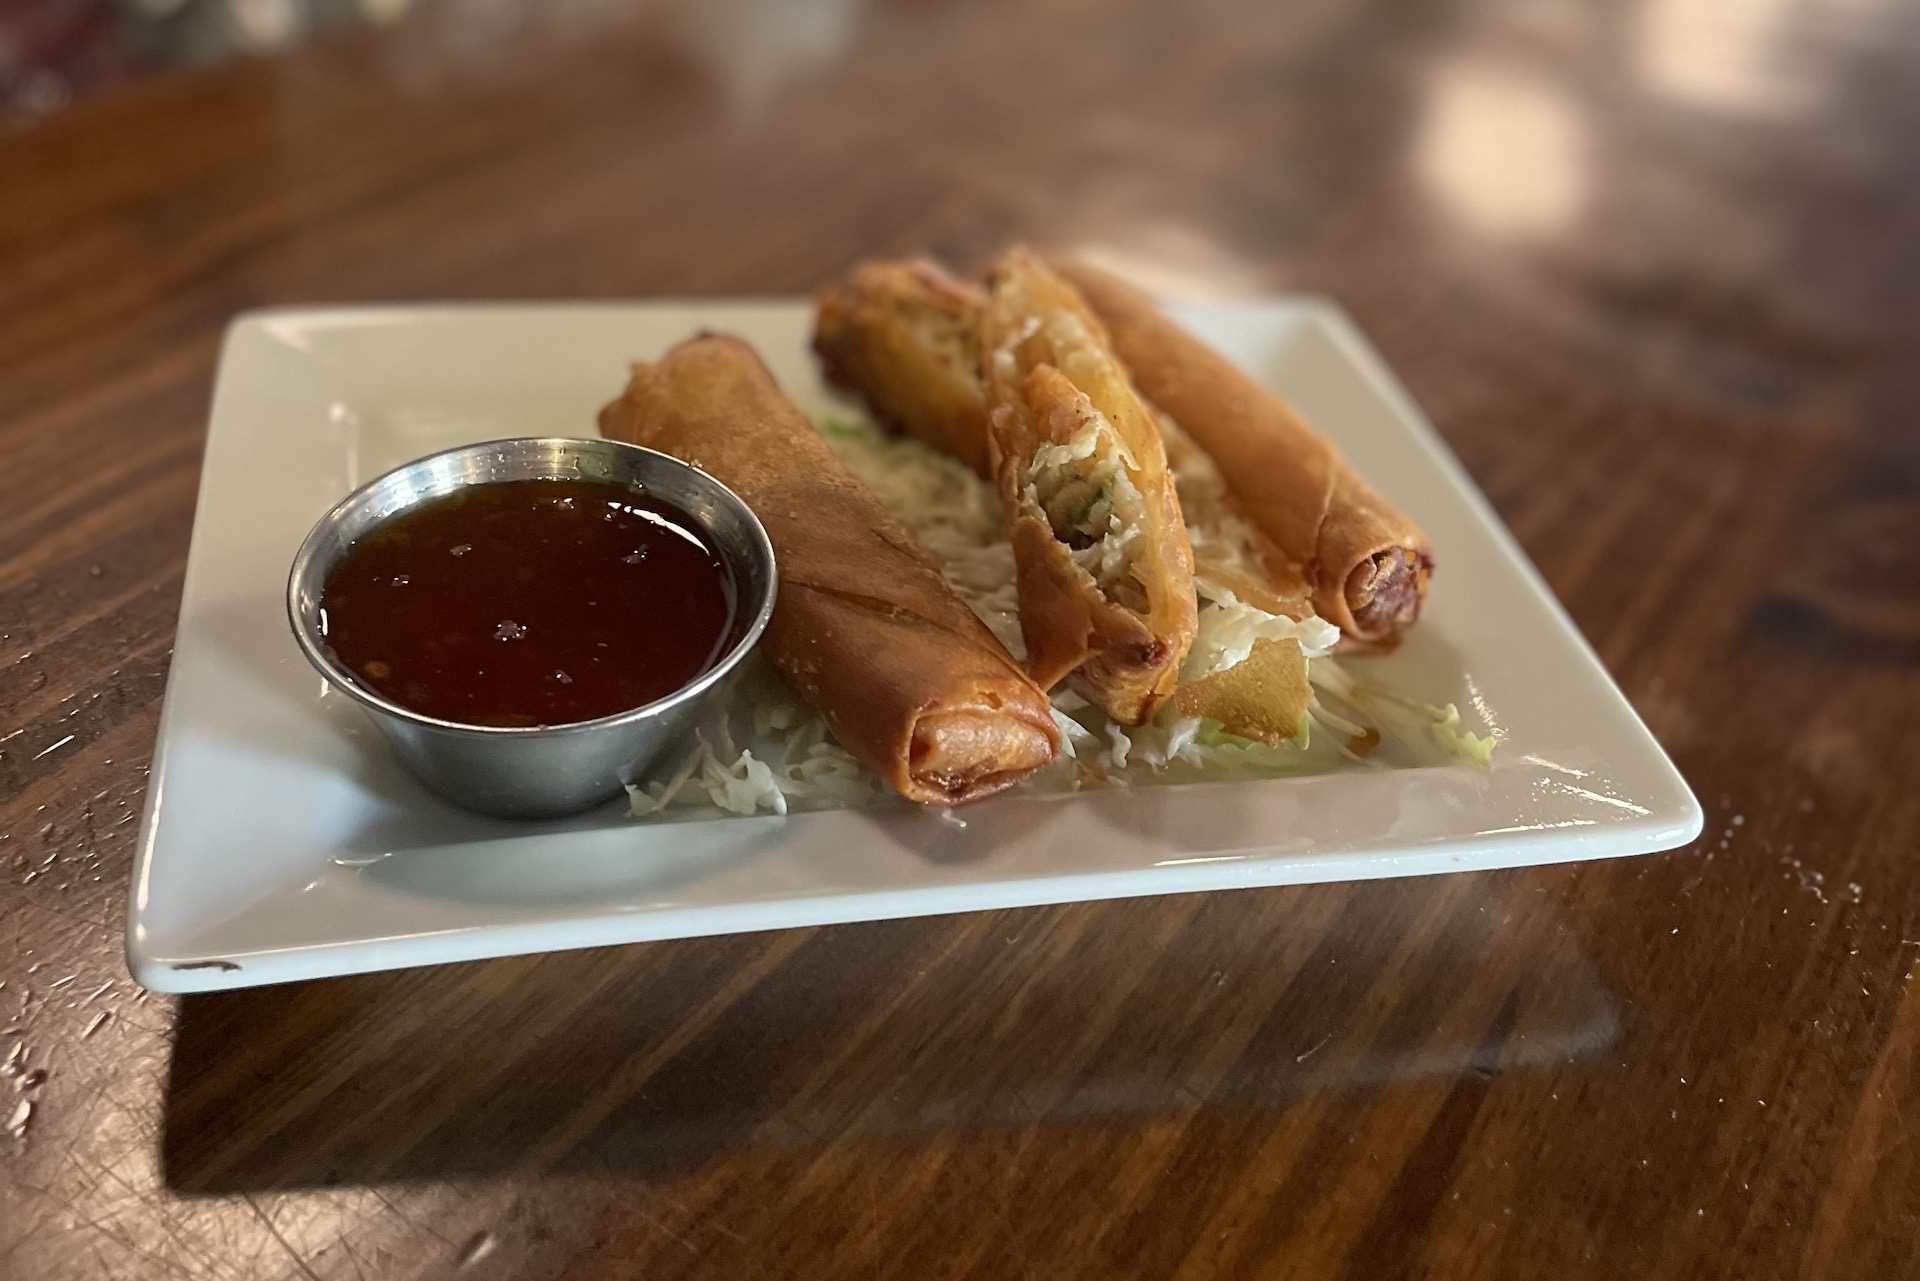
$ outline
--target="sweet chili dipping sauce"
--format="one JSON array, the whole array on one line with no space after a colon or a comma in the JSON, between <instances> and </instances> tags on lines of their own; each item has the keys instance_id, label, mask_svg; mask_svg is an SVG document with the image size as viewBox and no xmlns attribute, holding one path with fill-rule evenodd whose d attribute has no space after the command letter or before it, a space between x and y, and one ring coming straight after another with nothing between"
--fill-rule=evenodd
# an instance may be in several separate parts
<instances>
[{"instance_id":1,"label":"sweet chili dipping sauce","mask_svg":"<svg viewBox=\"0 0 1920 1281\"><path fill-rule=\"evenodd\" d=\"M718 660L734 637L735 585L727 564L693 519L667 503L613 484L578 480L524 480L470 486L421 504L384 521L356 540L326 578L321 605L321 627L333 654L366 686L404 707L437 718L479 726L563 725L624 712L678 691Z\"/></svg>"}]
</instances>

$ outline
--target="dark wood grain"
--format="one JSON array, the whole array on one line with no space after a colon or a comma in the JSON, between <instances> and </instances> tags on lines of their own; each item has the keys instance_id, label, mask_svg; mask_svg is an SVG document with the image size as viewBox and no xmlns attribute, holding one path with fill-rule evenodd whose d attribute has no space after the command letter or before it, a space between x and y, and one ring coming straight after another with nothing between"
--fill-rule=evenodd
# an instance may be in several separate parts
<instances>
[{"instance_id":1,"label":"dark wood grain","mask_svg":"<svg viewBox=\"0 0 1920 1281\"><path fill-rule=\"evenodd\" d=\"M271 60L140 81L0 138L0 1048L0 1122L30 1103L20 1134L0 1133L0 1276L47 1277L1920 1277L1920 284L1920 19L1897 3L1377 3L737 3L453 6ZM1095 254L1187 293L1325 290L1354 312L1483 486L1708 806L1708 835L1673 855L1535 871L1093 905L592 951L171 1001L138 993L121 964L124 892L177 606L213 362L229 315L268 302L794 293L869 253L928 249L968 261L1014 237Z\"/></svg>"}]
</instances>

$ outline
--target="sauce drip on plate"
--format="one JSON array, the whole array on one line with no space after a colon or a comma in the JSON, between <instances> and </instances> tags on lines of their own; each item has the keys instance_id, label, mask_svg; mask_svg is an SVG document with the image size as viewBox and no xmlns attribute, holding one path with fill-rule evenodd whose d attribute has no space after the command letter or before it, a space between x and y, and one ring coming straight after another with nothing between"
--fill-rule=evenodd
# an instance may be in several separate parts
<instances>
[{"instance_id":1,"label":"sauce drip on plate","mask_svg":"<svg viewBox=\"0 0 1920 1281\"><path fill-rule=\"evenodd\" d=\"M471 486L421 504L384 521L355 541L328 576L321 601L323 633L334 654L364 685L407 708L440 719L484 726L556 725L594 719L636 708L677 691L713 664L734 638L735 584L722 556L686 512L655 498L600 481L526 479Z\"/></svg>"}]
</instances>

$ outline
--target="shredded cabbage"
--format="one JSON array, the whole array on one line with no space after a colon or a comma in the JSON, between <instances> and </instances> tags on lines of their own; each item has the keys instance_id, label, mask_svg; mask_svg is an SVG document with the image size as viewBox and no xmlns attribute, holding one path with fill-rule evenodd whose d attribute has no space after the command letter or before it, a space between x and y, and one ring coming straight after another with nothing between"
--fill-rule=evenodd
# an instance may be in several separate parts
<instances>
[{"instance_id":1,"label":"shredded cabbage","mask_svg":"<svg viewBox=\"0 0 1920 1281\"><path fill-rule=\"evenodd\" d=\"M1436 748L1441 761L1461 760L1483 769L1490 766L1495 737L1476 735L1465 728L1456 704L1435 705L1419 702L1373 681L1359 678L1338 662L1321 661L1310 665L1309 672L1317 697L1310 715L1325 721L1336 720L1338 715L1326 706L1331 701L1416 751L1423 745L1429 749L1422 755L1430 761Z\"/></svg>"},{"instance_id":2,"label":"shredded cabbage","mask_svg":"<svg viewBox=\"0 0 1920 1281\"><path fill-rule=\"evenodd\" d=\"M1314 615L1302 620L1271 614L1241 600L1225 587L1196 580L1196 590L1201 597L1196 638L1179 672L1181 681L1196 681L1233 667L1246 660L1258 639L1296 640L1309 660L1325 657L1339 640L1338 628Z\"/></svg>"},{"instance_id":3,"label":"shredded cabbage","mask_svg":"<svg viewBox=\"0 0 1920 1281\"><path fill-rule=\"evenodd\" d=\"M889 438L873 428L834 421L836 429L828 440L849 468L876 493L934 560L949 584L1019 661L1025 659L1012 549L1002 535L1000 504L994 490L958 460L913 441Z\"/></svg>"},{"instance_id":4,"label":"shredded cabbage","mask_svg":"<svg viewBox=\"0 0 1920 1281\"><path fill-rule=\"evenodd\" d=\"M1056 536L1071 548L1070 557L1110 599L1139 612L1146 612L1146 598L1132 576L1144 501L1127 470L1135 464L1123 441L1105 417L1095 410L1066 442L1037 448L1025 476L1025 498L1044 513Z\"/></svg>"},{"instance_id":5,"label":"shredded cabbage","mask_svg":"<svg viewBox=\"0 0 1920 1281\"><path fill-rule=\"evenodd\" d=\"M782 815L794 810L857 807L868 803L884 790L878 779L828 736L826 726L762 660L753 658L715 700L715 709L695 732L695 747L665 779L628 787L630 810L635 817L652 817L671 809L707 806L740 815L768 812ZM755 743L763 745L761 754L736 744L733 725L742 716L752 725ZM777 749L778 764L769 763Z\"/></svg>"},{"instance_id":6,"label":"shredded cabbage","mask_svg":"<svg viewBox=\"0 0 1920 1281\"><path fill-rule=\"evenodd\" d=\"M1455 705L1424 704L1357 676L1330 653L1340 635L1319 617L1295 620L1262 612L1219 584L1199 579L1199 632L1181 671L1182 680L1197 680L1243 662L1258 639L1295 639L1303 649L1315 695L1307 720L1322 731L1279 747L1229 734L1217 722L1179 716L1170 703L1144 726L1122 726L1064 687L1051 699L1063 746L1053 763L1020 785L1034 791L1322 773L1343 768L1379 768L1383 753L1414 764L1462 761L1486 768L1495 740L1467 730ZM866 806L890 795L884 785L832 739L824 722L762 659L754 657L730 681L695 734L693 747L661 778L629 788L631 813L642 818L717 812L744 815ZM915 536L955 591L1017 658L1024 658L1012 551L1001 533L999 502L992 489L958 461L911 440L891 438L865 423L828 418L821 430L838 454ZM1371 755L1353 750L1374 735L1394 751Z\"/></svg>"}]
</instances>

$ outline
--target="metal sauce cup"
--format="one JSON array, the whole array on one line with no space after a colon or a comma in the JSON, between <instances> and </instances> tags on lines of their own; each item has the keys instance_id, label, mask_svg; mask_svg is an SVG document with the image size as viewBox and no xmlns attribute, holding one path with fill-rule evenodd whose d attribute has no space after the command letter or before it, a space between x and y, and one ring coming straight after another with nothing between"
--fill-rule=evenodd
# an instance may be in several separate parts
<instances>
[{"instance_id":1,"label":"metal sauce cup","mask_svg":"<svg viewBox=\"0 0 1920 1281\"><path fill-rule=\"evenodd\" d=\"M584 810L617 795L629 783L642 781L691 730L709 697L754 646L771 616L778 587L773 549L762 525L745 503L711 476L666 454L625 443L596 439L526 438L485 442L452 449L404 465L357 489L318 522L297 553L289 576L287 608L295 638L306 657L335 690L357 701L388 738L402 761L425 785L466 808L510 818L553 818ZM441 720L401 706L364 686L333 656L322 630L320 603L328 575L352 542L384 519L465 486L526 479L578 479L613 483L669 502L697 523L729 565L736 590L735 642L713 666L680 690L647 705L603 718L554 726L492 727Z\"/></svg>"}]
</instances>

